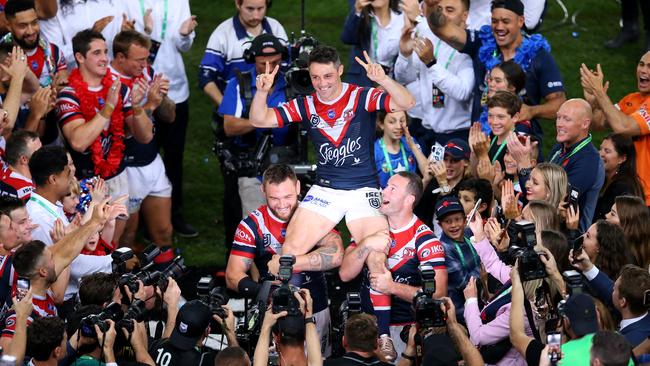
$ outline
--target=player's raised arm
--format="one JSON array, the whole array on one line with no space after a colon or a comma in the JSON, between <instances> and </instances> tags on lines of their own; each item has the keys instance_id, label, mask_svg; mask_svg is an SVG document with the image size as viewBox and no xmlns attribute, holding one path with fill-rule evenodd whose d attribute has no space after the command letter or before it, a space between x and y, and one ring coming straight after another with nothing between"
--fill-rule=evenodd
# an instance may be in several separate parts
<instances>
[{"instance_id":1,"label":"player's raised arm","mask_svg":"<svg viewBox=\"0 0 650 366\"><path fill-rule=\"evenodd\" d=\"M263 128L271 128L278 127L278 121L275 112L271 109L267 107L267 98L273 86L276 75L279 69L279 65L276 66L271 73L270 71L270 67L267 61L265 73L261 74L258 74L256 78L256 86L257 90L253 98L250 109L249 118L250 122L254 127Z\"/></svg>"},{"instance_id":2,"label":"player's raised arm","mask_svg":"<svg viewBox=\"0 0 650 366\"><path fill-rule=\"evenodd\" d=\"M384 70L380 64L372 62L367 52L364 50L364 57L366 61L362 61L359 57L355 57L355 60L366 70L368 78L382 87L388 92L391 97L390 102L390 112L401 111L405 111L415 106L416 101L412 94L403 86L386 75Z\"/></svg>"}]
</instances>

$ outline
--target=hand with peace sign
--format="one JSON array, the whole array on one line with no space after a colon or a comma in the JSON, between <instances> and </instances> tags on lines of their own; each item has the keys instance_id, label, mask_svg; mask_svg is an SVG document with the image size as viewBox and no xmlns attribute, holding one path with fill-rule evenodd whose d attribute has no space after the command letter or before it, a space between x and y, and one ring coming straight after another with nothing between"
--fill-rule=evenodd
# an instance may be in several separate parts
<instances>
[{"instance_id":1,"label":"hand with peace sign","mask_svg":"<svg viewBox=\"0 0 650 366\"><path fill-rule=\"evenodd\" d=\"M256 78L256 84L257 92L261 92L260 91L268 93L272 88L274 84L275 77L279 69L279 65L275 66L272 72L270 72L270 67L269 62L266 62L265 72L262 74L258 74Z\"/></svg>"},{"instance_id":2,"label":"hand with peace sign","mask_svg":"<svg viewBox=\"0 0 650 366\"><path fill-rule=\"evenodd\" d=\"M359 57L355 57L355 60L365 69L367 73L367 77L372 81L380 85L387 77L383 68L380 64L372 62L367 52L364 50L363 54L366 62L362 61Z\"/></svg>"}]
</instances>

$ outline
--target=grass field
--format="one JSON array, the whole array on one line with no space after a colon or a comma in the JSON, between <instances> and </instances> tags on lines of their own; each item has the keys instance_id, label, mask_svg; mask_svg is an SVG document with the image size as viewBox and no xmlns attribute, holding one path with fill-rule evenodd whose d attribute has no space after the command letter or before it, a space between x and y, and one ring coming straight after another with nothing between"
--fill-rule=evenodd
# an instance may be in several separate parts
<instances>
[{"instance_id":1,"label":"grass field","mask_svg":"<svg viewBox=\"0 0 650 366\"><path fill-rule=\"evenodd\" d=\"M185 153L185 218L200 231L200 236L193 239L177 238L176 245L182 248L188 264L199 266L222 266L226 263L222 224L214 224L215 217L221 218L221 181L217 162L211 151L212 135L210 127L211 103L197 86L198 65L203 55L209 36L218 24L235 14L234 0L190 0L191 12L197 15L199 24L192 49L184 57L191 90L190 107L190 124ZM636 89L635 66L642 51L642 39L615 52L602 48L603 42L618 32L619 7L615 0L585 0L577 1L565 0L570 16L575 15L577 25L573 25L570 19L563 25L558 25L563 18L563 11L555 0L548 0L548 8L541 33L547 37L552 47L552 52L561 70L569 97L581 96L578 68L583 62L589 65L602 64L605 75L610 82L610 96L616 100ZM306 30L322 42L336 46L347 61L348 48L340 43L339 37L347 11L347 0L306 0ZM268 15L277 19L283 24L288 34L300 32L300 0L274 0ZM544 124L545 134L545 151L549 149L554 132L553 122L548 121ZM603 134L599 134L596 139L598 144Z\"/></svg>"}]
</instances>

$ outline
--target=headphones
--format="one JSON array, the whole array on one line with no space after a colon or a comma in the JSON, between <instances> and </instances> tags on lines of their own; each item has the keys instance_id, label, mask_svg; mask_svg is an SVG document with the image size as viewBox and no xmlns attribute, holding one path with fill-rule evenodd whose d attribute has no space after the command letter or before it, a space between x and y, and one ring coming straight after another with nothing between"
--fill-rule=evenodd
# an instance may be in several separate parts
<instances>
[{"instance_id":1,"label":"headphones","mask_svg":"<svg viewBox=\"0 0 650 366\"><path fill-rule=\"evenodd\" d=\"M255 63L255 57L261 55L251 49L253 41L247 41L242 45L251 44L251 46L243 51L243 58L245 62L251 64ZM287 46L282 45L282 51L280 52L282 60L289 60L289 51ZM276 38L280 41L286 41L277 37Z\"/></svg>"}]
</instances>

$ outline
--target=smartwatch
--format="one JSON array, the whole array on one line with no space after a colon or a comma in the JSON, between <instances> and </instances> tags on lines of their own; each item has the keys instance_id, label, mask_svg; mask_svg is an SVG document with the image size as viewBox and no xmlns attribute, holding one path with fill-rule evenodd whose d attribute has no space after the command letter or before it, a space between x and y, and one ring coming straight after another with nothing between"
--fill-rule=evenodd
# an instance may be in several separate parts
<instances>
[{"instance_id":1,"label":"smartwatch","mask_svg":"<svg viewBox=\"0 0 650 366\"><path fill-rule=\"evenodd\" d=\"M313 323L314 325L316 324L316 320L314 316L312 316L308 318L305 318L305 324Z\"/></svg>"},{"instance_id":2,"label":"smartwatch","mask_svg":"<svg viewBox=\"0 0 650 366\"><path fill-rule=\"evenodd\" d=\"M415 18L414 23L417 24L418 24L425 21L427 19L422 15L420 14Z\"/></svg>"}]
</instances>

